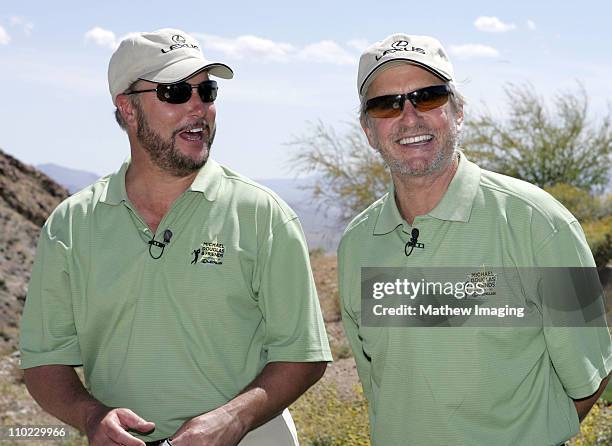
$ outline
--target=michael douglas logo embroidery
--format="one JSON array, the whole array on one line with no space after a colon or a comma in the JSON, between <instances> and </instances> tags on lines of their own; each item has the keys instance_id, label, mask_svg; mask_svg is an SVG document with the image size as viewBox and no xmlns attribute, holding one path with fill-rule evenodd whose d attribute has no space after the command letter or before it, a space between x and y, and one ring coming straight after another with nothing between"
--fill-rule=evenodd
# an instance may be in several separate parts
<instances>
[{"instance_id":1,"label":"michael douglas logo embroidery","mask_svg":"<svg viewBox=\"0 0 612 446\"><path fill-rule=\"evenodd\" d=\"M225 250L225 246L221 243L203 242L199 248L192 251L193 258L190 264L195 264L199 263L206 264L222 264Z\"/></svg>"},{"instance_id":2,"label":"michael douglas logo embroidery","mask_svg":"<svg viewBox=\"0 0 612 446\"><path fill-rule=\"evenodd\" d=\"M496 296L496 288L497 284L498 274L491 270L489 270L483 265L480 271L476 271L468 273L466 278L468 283L481 283L484 289L484 293L479 297L490 296Z\"/></svg>"}]
</instances>

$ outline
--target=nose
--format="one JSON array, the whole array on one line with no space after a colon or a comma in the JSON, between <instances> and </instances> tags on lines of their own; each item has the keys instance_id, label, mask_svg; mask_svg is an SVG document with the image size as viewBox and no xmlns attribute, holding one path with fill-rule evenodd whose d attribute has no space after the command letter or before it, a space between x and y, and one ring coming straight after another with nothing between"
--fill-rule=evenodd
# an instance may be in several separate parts
<instances>
[{"instance_id":1,"label":"nose","mask_svg":"<svg viewBox=\"0 0 612 446\"><path fill-rule=\"evenodd\" d=\"M211 108L214 109L214 102L203 102L198 93L197 86L192 86L191 96L189 100L186 104L189 108L190 113L196 116L202 116L206 115Z\"/></svg>"},{"instance_id":2,"label":"nose","mask_svg":"<svg viewBox=\"0 0 612 446\"><path fill-rule=\"evenodd\" d=\"M406 123L414 123L420 119L419 113L412 104L410 100L405 99L400 117L399 116L400 120Z\"/></svg>"}]
</instances>

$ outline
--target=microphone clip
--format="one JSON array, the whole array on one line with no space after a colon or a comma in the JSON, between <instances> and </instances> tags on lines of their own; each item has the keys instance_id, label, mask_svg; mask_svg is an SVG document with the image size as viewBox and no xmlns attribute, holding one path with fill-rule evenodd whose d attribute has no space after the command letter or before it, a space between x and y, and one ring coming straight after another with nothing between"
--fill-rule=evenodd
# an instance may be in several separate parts
<instances>
[{"instance_id":1,"label":"microphone clip","mask_svg":"<svg viewBox=\"0 0 612 446\"><path fill-rule=\"evenodd\" d=\"M419 232L418 228L413 228L411 234L411 239L406 243L404 248L404 252L407 257L411 255L414 248L422 249L426 248L424 244L418 242ZM408 251L408 248L410 248L410 251Z\"/></svg>"},{"instance_id":2,"label":"microphone clip","mask_svg":"<svg viewBox=\"0 0 612 446\"><path fill-rule=\"evenodd\" d=\"M160 258L163 255L166 245L169 244L173 234L169 229L166 229L163 234L163 242L157 241L153 238L148 242L149 246L149 253L151 257L156 260ZM159 248L161 248L161 252L158 256L154 256L152 252L152 246Z\"/></svg>"}]
</instances>

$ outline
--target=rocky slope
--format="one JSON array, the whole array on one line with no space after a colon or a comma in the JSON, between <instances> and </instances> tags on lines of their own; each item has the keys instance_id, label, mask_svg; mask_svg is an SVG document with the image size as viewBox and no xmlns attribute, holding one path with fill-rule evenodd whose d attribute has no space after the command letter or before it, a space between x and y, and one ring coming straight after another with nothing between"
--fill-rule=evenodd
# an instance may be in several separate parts
<instances>
[{"instance_id":1,"label":"rocky slope","mask_svg":"<svg viewBox=\"0 0 612 446\"><path fill-rule=\"evenodd\" d=\"M40 228L51 211L68 195L68 191L38 170L23 163L0 149L0 354L12 351L17 346L17 330L19 317L25 298Z\"/></svg>"}]
</instances>

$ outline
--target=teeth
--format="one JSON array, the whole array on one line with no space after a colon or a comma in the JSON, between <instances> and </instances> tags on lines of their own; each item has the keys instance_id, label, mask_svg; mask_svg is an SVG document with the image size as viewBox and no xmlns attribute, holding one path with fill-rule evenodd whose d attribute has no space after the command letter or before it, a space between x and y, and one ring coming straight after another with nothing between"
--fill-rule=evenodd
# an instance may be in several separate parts
<instances>
[{"instance_id":1,"label":"teeth","mask_svg":"<svg viewBox=\"0 0 612 446\"><path fill-rule=\"evenodd\" d=\"M195 128L190 130L187 132L194 133L202 132L204 130L201 128Z\"/></svg>"},{"instance_id":2,"label":"teeth","mask_svg":"<svg viewBox=\"0 0 612 446\"><path fill-rule=\"evenodd\" d=\"M422 135L418 136L405 138L400 139L399 142L401 144L412 144L430 140L433 139L433 135Z\"/></svg>"}]
</instances>

